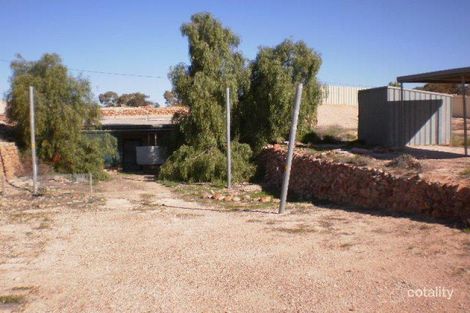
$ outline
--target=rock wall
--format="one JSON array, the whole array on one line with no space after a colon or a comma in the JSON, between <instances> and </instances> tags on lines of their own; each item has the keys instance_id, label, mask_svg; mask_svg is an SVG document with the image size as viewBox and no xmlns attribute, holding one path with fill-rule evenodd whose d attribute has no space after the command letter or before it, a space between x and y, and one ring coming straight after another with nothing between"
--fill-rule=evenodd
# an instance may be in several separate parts
<instances>
[{"instance_id":1,"label":"rock wall","mask_svg":"<svg viewBox=\"0 0 470 313\"><path fill-rule=\"evenodd\" d=\"M0 142L0 177L5 176L7 180L13 178L22 171L22 164L20 160L20 155L17 147L14 143L6 142Z\"/></svg>"},{"instance_id":2,"label":"rock wall","mask_svg":"<svg viewBox=\"0 0 470 313\"><path fill-rule=\"evenodd\" d=\"M349 164L336 163L330 160L319 159L309 154L295 153L290 178L289 193L309 199L315 198L340 203L360 206L365 208L427 215L439 218L456 219L465 223L470 223L470 188L453 185L443 184L425 181L417 176L410 178L396 176L379 169L360 167ZM280 191L287 153L279 146L265 148L259 160L265 168L265 181L271 187Z\"/></svg>"}]
</instances>

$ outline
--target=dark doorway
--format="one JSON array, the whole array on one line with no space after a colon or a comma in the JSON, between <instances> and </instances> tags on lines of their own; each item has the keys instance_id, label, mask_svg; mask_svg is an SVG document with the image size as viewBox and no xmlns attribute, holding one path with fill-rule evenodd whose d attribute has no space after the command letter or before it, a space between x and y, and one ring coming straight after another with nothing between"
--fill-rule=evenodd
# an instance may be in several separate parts
<instances>
[{"instance_id":1,"label":"dark doorway","mask_svg":"<svg viewBox=\"0 0 470 313\"><path fill-rule=\"evenodd\" d=\"M137 140L126 140L123 144L123 152L122 161L123 171L130 172L138 171L142 168L137 164L136 151L136 147L141 145L141 142Z\"/></svg>"}]
</instances>

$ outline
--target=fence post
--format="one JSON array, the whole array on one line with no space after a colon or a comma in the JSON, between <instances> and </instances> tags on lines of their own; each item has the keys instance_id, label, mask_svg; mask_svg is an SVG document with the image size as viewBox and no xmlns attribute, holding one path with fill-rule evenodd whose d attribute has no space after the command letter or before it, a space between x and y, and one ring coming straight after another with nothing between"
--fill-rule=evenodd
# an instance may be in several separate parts
<instances>
[{"instance_id":1,"label":"fence post","mask_svg":"<svg viewBox=\"0 0 470 313\"><path fill-rule=\"evenodd\" d=\"M284 213L285 211L286 202L288 190L290 175L291 168L293 155L293 151L295 147L296 133L297 129L298 117L300 108L301 98L303 88L303 84L299 83L297 87L294 109L292 113L292 122L288 146L288 154L284 173L284 177L282 186L281 199L279 210L279 214Z\"/></svg>"},{"instance_id":2,"label":"fence post","mask_svg":"<svg viewBox=\"0 0 470 313\"><path fill-rule=\"evenodd\" d=\"M91 172L89 172L89 179L90 195L94 194L93 193L93 180Z\"/></svg>"},{"instance_id":3,"label":"fence post","mask_svg":"<svg viewBox=\"0 0 470 313\"><path fill-rule=\"evenodd\" d=\"M34 87L30 86L29 85L29 89L30 111L30 124L31 146L33 174L33 194L36 195L38 191L37 174L37 166L36 153L35 132L35 128L34 95Z\"/></svg>"},{"instance_id":4,"label":"fence post","mask_svg":"<svg viewBox=\"0 0 470 313\"><path fill-rule=\"evenodd\" d=\"M231 170L231 149L230 120L230 90L227 86L226 91L226 125L227 131L226 129L227 145L227 188L230 189L231 187L232 174Z\"/></svg>"}]
</instances>

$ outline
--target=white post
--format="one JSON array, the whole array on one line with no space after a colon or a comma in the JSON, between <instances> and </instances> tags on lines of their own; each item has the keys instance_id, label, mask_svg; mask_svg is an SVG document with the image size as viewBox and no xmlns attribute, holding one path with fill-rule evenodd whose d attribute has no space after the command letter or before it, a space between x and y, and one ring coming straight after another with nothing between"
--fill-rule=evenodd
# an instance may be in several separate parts
<instances>
[{"instance_id":1,"label":"white post","mask_svg":"<svg viewBox=\"0 0 470 313\"><path fill-rule=\"evenodd\" d=\"M467 134L467 116L466 97L465 79L466 78L462 77L462 90L463 104L463 108L464 128L464 146L465 156L468 156L468 146L467 139L468 141Z\"/></svg>"},{"instance_id":2,"label":"white post","mask_svg":"<svg viewBox=\"0 0 470 313\"><path fill-rule=\"evenodd\" d=\"M227 188L230 189L231 187L232 174L231 171L231 146L230 125L230 90L227 86L226 91L226 123L227 131L226 129L227 139Z\"/></svg>"},{"instance_id":3,"label":"white post","mask_svg":"<svg viewBox=\"0 0 470 313\"><path fill-rule=\"evenodd\" d=\"M294 109L292 113L292 122L289 139L288 148L288 153L285 170L281 194L281 198L279 210L279 214L283 213L285 212L286 202L288 190L290 175L291 168L293 156L293 152L295 147L296 133L297 129L298 117L300 109L302 91L303 89L303 84L299 83L297 87Z\"/></svg>"},{"instance_id":4,"label":"white post","mask_svg":"<svg viewBox=\"0 0 470 313\"><path fill-rule=\"evenodd\" d=\"M35 132L34 99L34 87L30 86L29 88L30 110L30 116L31 148L32 158L33 180L33 194L36 195L38 190L37 179L37 170L36 149L35 136Z\"/></svg>"}]
</instances>

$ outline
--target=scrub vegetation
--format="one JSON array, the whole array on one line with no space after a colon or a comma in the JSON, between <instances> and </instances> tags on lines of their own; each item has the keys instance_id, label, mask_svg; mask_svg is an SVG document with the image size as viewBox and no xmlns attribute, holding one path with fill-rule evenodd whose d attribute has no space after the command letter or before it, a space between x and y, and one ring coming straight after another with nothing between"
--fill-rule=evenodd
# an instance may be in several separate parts
<instances>
[{"instance_id":1,"label":"scrub vegetation","mask_svg":"<svg viewBox=\"0 0 470 313\"><path fill-rule=\"evenodd\" d=\"M103 170L105 156L115 155L116 140L111 135L105 135L98 138L85 135L82 131L83 127L90 129L99 127L99 107L93 99L89 81L69 75L67 67L63 65L60 57L56 54L45 54L37 61L26 61L20 56L12 62L11 67L13 73L11 79L11 88L7 96L7 115L16 125L17 143L26 150L31 148L30 134L29 101L29 86L34 86L34 91L37 153L40 159L53 166L56 171L68 173L92 173L95 178L101 179L106 177Z\"/></svg>"},{"instance_id":2,"label":"scrub vegetation","mask_svg":"<svg viewBox=\"0 0 470 313\"><path fill-rule=\"evenodd\" d=\"M321 62L319 55L302 41L296 42L286 40L273 48L261 47L254 61L248 62L238 49L240 38L208 13L200 13L192 16L190 22L182 25L181 33L188 38L190 65L179 64L172 69L169 75L173 85L172 95L178 103L182 103L190 107L190 113L179 118L179 129L184 139L182 144L162 167L159 175L160 179L193 182L219 182L226 179L226 151L227 147L225 117L226 87L230 88L230 96L232 120L233 176L235 182L246 181L255 174L255 167L252 162L265 144L284 141L288 136L291 112L296 83L304 83L304 90L299 122L299 131L302 135L316 125L316 108L319 103L321 92L316 78Z\"/></svg>"}]
</instances>

